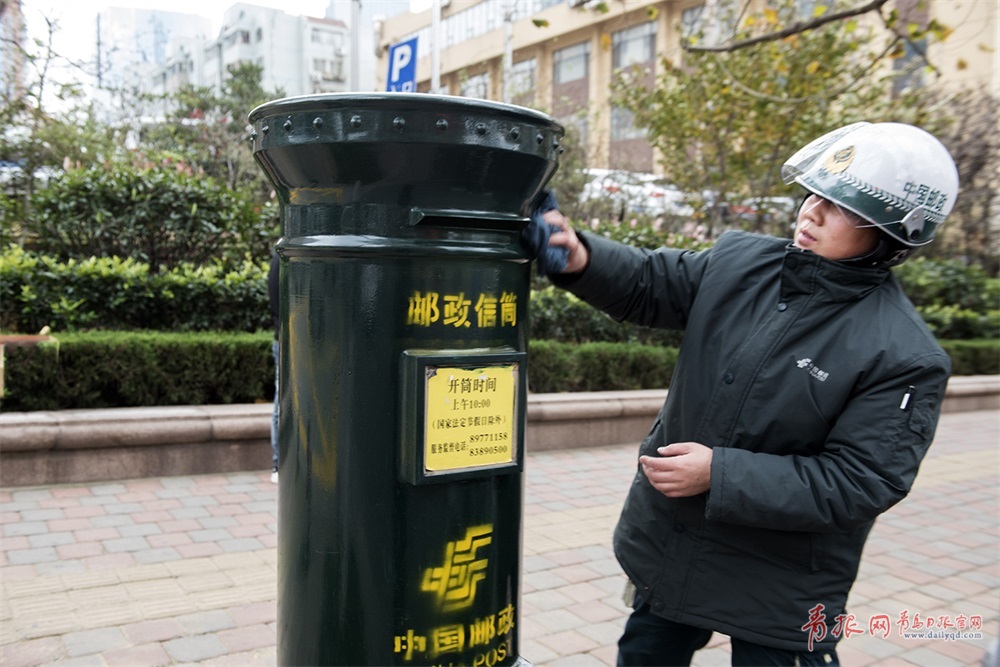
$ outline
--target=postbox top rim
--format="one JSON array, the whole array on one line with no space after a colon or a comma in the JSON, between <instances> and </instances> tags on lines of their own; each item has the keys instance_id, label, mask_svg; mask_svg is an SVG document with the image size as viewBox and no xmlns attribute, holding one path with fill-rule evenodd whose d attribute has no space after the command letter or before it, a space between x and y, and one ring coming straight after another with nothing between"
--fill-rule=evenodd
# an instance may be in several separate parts
<instances>
[{"instance_id":1,"label":"postbox top rim","mask_svg":"<svg viewBox=\"0 0 1000 667\"><path fill-rule=\"evenodd\" d=\"M267 116L306 111L319 111L343 109L358 109L376 107L383 109L434 111L482 111L521 116L527 120L551 124L561 131L561 127L554 118L540 111L517 105L476 98L424 93L406 93L387 92L383 93L334 93L293 96L270 101L259 105L249 112L248 119L251 124Z\"/></svg>"}]
</instances>

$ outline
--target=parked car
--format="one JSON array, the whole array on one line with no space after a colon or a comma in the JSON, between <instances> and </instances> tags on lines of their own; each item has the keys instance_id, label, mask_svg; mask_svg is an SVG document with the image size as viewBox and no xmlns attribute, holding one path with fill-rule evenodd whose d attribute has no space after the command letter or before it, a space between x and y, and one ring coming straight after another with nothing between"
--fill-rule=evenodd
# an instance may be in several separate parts
<instances>
[{"instance_id":1,"label":"parked car","mask_svg":"<svg viewBox=\"0 0 1000 667\"><path fill-rule=\"evenodd\" d=\"M740 205L743 209L742 213L747 219L756 220L760 215L765 222L781 222L786 219L790 224L794 219L796 210L799 202L791 197L759 197L744 200Z\"/></svg>"},{"instance_id":2,"label":"parked car","mask_svg":"<svg viewBox=\"0 0 1000 667\"><path fill-rule=\"evenodd\" d=\"M620 170L598 169L586 169L588 177L580 196L581 204L595 203L607 206L619 217L630 215L642 215L652 217L667 215L688 216L694 213L684 193L653 174Z\"/></svg>"},{"instance_id":3,"label":"parked car","mask_svg":"<svg viewBox=\"0 0 1000 667\"><path fill-rule=\"evenodd\" d=\"M27 172L18 163L4 161L0 163L0 188L6 195L13 195L23 188L28 176ZM42 187L61 172L56 169L45 165L35 170L36 187Z\"/></svg>"},{"instance_id":4,"label":"parked car","mask_svg":"<svg viewBox=\"0 0 1000 667\"><path fill-rule=\"evenodd\" d=\"M720 221L725 225L743 222L755 223L760 219L767 223L779 222L786 220L790 223L794 220L795 212L799 202L790 197L754 197L735 200L720 199L719 193L711 191L703 191L700 196L700 201L704 201L704 211L709 212L716 212Z\"/></svg>"}]
</instances>

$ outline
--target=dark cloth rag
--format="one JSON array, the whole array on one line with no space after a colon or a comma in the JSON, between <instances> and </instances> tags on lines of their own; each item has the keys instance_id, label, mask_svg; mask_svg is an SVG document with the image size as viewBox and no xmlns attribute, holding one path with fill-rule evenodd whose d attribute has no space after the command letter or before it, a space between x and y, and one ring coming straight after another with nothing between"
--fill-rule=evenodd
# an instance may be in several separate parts
<instances>
[{"instance_id":1,"label":"dark cloth rag","mask_svg":"<svg viewBox=\"0 0 1000 667\"><path fill-rule=\"evenodd\" d=\"M560 273L565 269L569 251L566 247L549 245L549 238L552 233L558 232L559 228L544 221L542 217L544 213L559 208L555 196L550 190L544 190L540 195L533 208L529 223L522 232L522 240L528 250L531 257L536 261L537 271L540 276Z\"/></svg>"}]
</instances>

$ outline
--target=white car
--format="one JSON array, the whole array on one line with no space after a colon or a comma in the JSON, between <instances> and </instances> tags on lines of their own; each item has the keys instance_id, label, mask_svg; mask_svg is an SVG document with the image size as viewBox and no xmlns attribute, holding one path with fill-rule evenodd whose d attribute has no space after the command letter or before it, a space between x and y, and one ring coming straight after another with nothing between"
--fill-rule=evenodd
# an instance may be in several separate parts
<instances>
[{"instance_id":1,"label":"white car","mask_svg":"<svg viewBox=\"0 0 1000 667\"><path fill-rule=\"evenodd\" d=\"M581 193L580 202L585 205L589 202L609 203L617 213L646 215L652 217L666 215L687 216L693 214L693 209L687 203L684 193L668 184L653 174L620 170L596 169L587 169L588 180Z\"/></svg>"}]
</instances>

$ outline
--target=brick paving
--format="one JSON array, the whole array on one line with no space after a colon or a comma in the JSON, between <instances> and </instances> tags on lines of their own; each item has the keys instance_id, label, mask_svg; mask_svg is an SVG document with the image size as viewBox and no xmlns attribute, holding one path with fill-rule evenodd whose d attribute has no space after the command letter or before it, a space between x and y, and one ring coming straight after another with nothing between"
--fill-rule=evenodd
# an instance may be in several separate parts
<instances>
[{"instance_id":1,"label":"brick paving","mask_svg":"<svg viewBox=\"0 0 1000 667\"><path fill-rule=\"evenodd\" d=\"M117 482L0 490L0 665L15 667L43 665L274 665L276 660L276 488L263 472L129 480ZM844 666L923 666L980 665L989 644L1000 632L1000 411L946 413L911 495L879 520L870 537L849 608L865 631L841 640L839 651ZM616 641L628 612L621 601L624 579L610 548L611 533L635 467L635 444L528 454L525 474L524 543L519 655L538 666L614 665ZM904 610L910 618L982 618L981 639L903 638L894 626L888 638L867 633L869 619L884 614L895 621ZM728 639L718 634L694 660L698 667L728 664Z\"/></svg>"}]
</instances>

